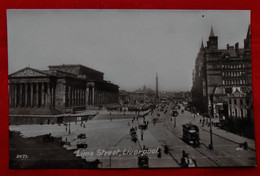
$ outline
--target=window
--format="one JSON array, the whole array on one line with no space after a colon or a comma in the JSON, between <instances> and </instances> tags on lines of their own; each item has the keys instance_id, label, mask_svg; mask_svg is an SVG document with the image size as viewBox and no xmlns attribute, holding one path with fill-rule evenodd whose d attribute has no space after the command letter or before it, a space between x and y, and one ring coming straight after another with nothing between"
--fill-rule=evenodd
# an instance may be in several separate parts
<instances>
[{"instance_id":1,"label":"window","mask_svg":"<svg viewBox=\"0 0 260 176\"><path fill-rule=\"evenodd\" d=\"M240 105L243 105L243 101L244 100L240 99Z\"/></svg>"},{"instance_id":2,"label":"window","mask_svg":"<svg viewBox=\"0 0 260 176\"><path fill-rule=\"evenodd\" d=\"M234 99L234 103L236 106L237 102L236 99Z\"/></svg>"}]
</instances>

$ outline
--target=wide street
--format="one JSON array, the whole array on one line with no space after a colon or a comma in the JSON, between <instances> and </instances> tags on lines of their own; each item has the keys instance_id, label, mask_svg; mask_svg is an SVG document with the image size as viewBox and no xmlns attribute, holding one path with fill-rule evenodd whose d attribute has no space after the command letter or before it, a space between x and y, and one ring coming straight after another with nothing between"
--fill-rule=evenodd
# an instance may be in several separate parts
<instances>
[{"instance_id":1,"label":"wide street","mask_svg":"<svg viewBox=\"0 0 260 176\"><path fill-rule=\"evenodd\" d=\"M174 127L174 119L170 115L171 105L165 107L165 111L168 108L167 112L154 110L154 113L149 112L144 121L148 121L148 129L144 130L139 129L138 125L142 124L144 120L142 117L136 118L138 114L127 112L125 116L123 113L115 112L111 114L107 111L101 111L94 118L83 123L79 122L72 122L67 127L63 125L14 125L10 126L10 131L18 131L22 133L23 137L29 137L38 136L50 133L55 137L62 137L62 141L66 141L71 144L63 146L73 152L77 156L90 161L97 159L101 160L100 168L138 168L138 158L142 153L142 149L151 152L147 154L149 161L149 168L158 168L181 167L181 163L182 151L189 153L189 157L195 160L198 167L213 167L246 166L251 166L255 164L255 157L254 142L248 139L249 147L246 151L238 148L240 142L243 143L245 138L233 134L229 134L218 128L213 127L213 144L214 150L209 150L208 146L210 142L210 135L208 126L202 127L199 120L203 117L192 114L188 111L180 112L185 107L181 106L178 110L179 115L176 118L176 127ZM200 139L201 143L200 147L195 148L185 143L182 139L182 124L190 122L200 127ZM76 146L78 141L77 136L82 133L86 134L88 147L85 149L76 150ZM132 127L137 129L137 142L132 141L129 132ZM165 155L164 150L165 143L169 146L169 153ZM156 155L160 147L162 155L160 158ZM153 118L158 118L154 125ZM143 133L143 141L141 138L141 133Z\"/></svg>"}]
</instances>

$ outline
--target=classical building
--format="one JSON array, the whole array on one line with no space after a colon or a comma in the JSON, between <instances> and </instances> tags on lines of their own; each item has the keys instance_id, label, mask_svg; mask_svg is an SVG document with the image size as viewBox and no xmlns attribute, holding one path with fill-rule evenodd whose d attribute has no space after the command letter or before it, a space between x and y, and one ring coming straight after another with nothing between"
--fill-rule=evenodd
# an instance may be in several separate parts
<instances>
[{"instance_id":1,"label":"classical building","mask_svg":"<svg viewBox=\"0 0 260 176\"><path fill-rule=\"evenodd\" d=\"M205 113L211 112L211 107L213 110L214 116L221 116L223 115L228 116L229 106L229 96L232 96L233 93L238 90L242 92L247 94L252 92L252 84L251 61L251 36L250 27L249 25L243 48L239 48L239 44L237 42L234 47L227 44L227 47L224 49L218 49L218 37L214 33L212 28L207 42L207 46L205 48L202 43L198 56L197 55L193 77L192 98L193 105L197 108L200 112Z\"/></svg>"},{"instance_id":2,"label":"classical building","mask_svg":"<svg viewBox=\"0 0 260 176\"><path fill-rule=\"evenodd\" d=\"M25 68L9 75L9 104L10 114L29 115L51 115L68 113L72 113L78 110L83 110L90 106L97 106L115 103L118 103L119 97L119 87L116 85L104 80L103 77L104 73L82 65L56 65L54 66L49 66L49 70L39 70L28 67Z\"/></svg>"}]
</instances>

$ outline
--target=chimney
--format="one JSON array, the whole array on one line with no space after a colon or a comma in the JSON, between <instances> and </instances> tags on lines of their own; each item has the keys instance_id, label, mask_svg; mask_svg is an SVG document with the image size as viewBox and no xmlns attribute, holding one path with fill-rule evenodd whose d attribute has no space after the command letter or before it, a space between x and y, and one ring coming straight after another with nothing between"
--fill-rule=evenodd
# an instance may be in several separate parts
<instances>
[{"instance_id":1,"label":"chimney","mask_svg":"<svg viewBox=\"0 0 260 176\"><path fill-rule=\"evenodd\" d=\"M229 49L229 44L225 45L227 46L227 49Z\"/></svg>"}]
</instances>

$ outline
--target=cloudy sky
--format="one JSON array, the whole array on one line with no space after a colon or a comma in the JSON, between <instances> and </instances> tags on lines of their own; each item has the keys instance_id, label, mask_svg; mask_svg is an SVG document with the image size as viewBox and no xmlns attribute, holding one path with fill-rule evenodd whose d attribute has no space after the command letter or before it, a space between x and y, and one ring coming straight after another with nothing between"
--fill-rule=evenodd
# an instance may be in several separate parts
<instances>
[{"instance_id":1,"label":"cloudy sky","mask_svg":"<svg viewBox=\"0 0 260 176\"><path fill-rule=\"evenodd\" d=\"M200 47L202 38L205 46L209 36L211 26L213 26L214 32L219 38L219 48L225 48L227 44L234 45L237 41L243 48L243 40L246 36L247 29L250 22L250 11L186 11L164 10L14 10L7 10L8 36L8 48L9 74L28 66L43 70L48 69L48 65L73 64L82 64L105 73L105 79L117 84L123 89L131 91L144 86L155 89L155 76L157 71L158 73L160 90L173 91L190 90L192 83L192 71L194 67L195 59Z\"/></svg>"}]
</instances>

